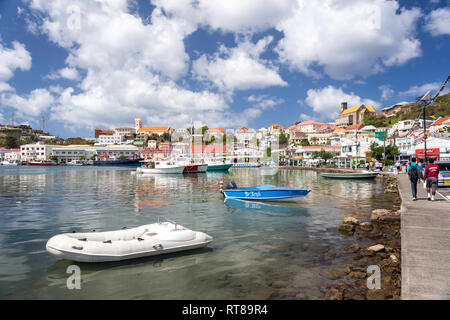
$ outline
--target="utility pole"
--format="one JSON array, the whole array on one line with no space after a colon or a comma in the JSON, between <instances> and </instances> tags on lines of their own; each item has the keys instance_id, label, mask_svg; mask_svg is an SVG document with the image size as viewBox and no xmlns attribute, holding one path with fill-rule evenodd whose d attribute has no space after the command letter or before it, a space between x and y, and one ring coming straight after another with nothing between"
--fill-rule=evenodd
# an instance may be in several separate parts
<instances>
[{"instance_id":1,"label":"utility pole","mask_svg":"<svg viewBox=\"0 0 450 320\"><path fill-rule=\"evenodd\" d=\"M426 142L427 138L426 133L426 107L434 102L435 100L439 95L445 88L450 79L449 75L441 88L433 98L431 98L429 90L421 99L420 97L420 101L423 101L423 114L424 144L424 148L425 164L429 163L428 162L427 155L427 147Z\"/></svg>"}]
</instances>

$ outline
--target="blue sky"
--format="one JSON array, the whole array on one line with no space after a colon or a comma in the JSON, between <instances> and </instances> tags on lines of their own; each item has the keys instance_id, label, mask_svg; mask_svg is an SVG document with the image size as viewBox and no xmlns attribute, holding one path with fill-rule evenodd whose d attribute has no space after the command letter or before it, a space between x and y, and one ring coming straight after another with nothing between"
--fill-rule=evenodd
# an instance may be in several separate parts
<instances>
[{"instance_id":1,"label":"blue sky","mask_svg":"<svg viewBox=\"0 0 450 320\"><path fill-rule=\"evenodd\" d=\"M26 123L40 129L42 115L46 116L46 130L63 137L77 136L92 137L94 127L112 129L119 126L132 126L135 117L140 117L147 126L169 125L176 128L184 128L192 121L212 127L236 128L243 126L259 129L276 122L286 127L297 121L312 119L332 123L339 111L339 103L346 100L351 106L363 103L373 105L378 110L400 101L414 101L415 97L429 90L435 93L449 74L450 32L450 3L445 0L396 1L386 0L333 0L315 1L293 0L266 0L264 7L258 0L154 0L150 1L120 0L56 0L52 1L34 0L10 1L2 0L0 7L0 123L9 123L13 114L16 123Z\"/></svg>"}]
</instances>

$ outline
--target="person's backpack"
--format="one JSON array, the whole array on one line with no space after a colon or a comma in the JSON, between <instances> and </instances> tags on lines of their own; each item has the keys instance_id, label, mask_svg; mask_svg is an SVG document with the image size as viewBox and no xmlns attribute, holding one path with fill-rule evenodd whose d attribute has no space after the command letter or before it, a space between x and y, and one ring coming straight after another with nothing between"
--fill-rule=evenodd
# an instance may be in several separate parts
<instances>
[{"instance_id":1,"label":"person's backpack","mask_svg":"<svg viewBox=\"0 0 450 320\"><path fill-rule=\"evenodd\" d=\"M417 181L419 178L419 173L417 169L417 164L414 165L416 166L412 166L411 164L410 175L411 182L412 181Z\"/></svg>"}]
</instances>

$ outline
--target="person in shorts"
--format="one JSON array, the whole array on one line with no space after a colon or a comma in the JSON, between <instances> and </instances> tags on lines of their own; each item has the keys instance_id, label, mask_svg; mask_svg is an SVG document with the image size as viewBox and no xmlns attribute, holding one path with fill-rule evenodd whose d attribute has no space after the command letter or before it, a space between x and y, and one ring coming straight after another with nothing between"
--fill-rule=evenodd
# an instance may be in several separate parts
<instances>
[{"instance_id":1,"label":"person in shorts","mask_svg":"<svg viewBox=\"0 0 450 320\"><path fill-rule=\"evenodd\" d=\"M437 188L438 185L439 167L437 164L434 164L434 159L430 157L429 164L426 166L425 171L426 185L428 197L429 202L430 201L434 201L435 199L435 195ZM431 190L431 195L430 193Z\"/></svg>"},{"instance_id":2,"label":"person in shorts","mask_svg":"<svg viewBox=\"0 0 450 320\"><path fill-rule=\"evenodd\" d=\"M408 166L407 171L409 178L411 186L413 201L417 201L417 184L420 179L420 172L421 168L419 164L417 163L415 158L411 158L411 162Z\"/></svg>"}]
</instances>

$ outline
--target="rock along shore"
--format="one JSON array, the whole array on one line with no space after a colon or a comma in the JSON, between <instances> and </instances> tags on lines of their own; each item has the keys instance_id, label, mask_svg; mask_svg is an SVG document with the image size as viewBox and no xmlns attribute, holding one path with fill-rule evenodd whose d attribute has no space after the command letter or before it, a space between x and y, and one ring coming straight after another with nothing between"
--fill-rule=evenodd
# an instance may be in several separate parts
<instances>
[{"instance_id":1,"label":"rock along shore","mask_svg":"<svg viewBox=\"0 0 450 320\"><path fill-rule=\"evenodd\" d=\"M346 217L339 228L339 232L346 236L353 237L354 243L344 248L344 254L353 255L353 263L342 270L335 270L333 275L336 279L333 285L327 289L324 299L329 300L401 300L401 261L400 208L401 198L398 194L398 200L393 203L392 209L374 209L368 221L360 221L353 217ZM372 265L377 265L381 272L381 289L368 289L367 280L369 276L367 268ZM398 193L398 184L396 176L383 174L376 178L384 180L385 188L385 193Z\"/></svg>"}]
</instances>

